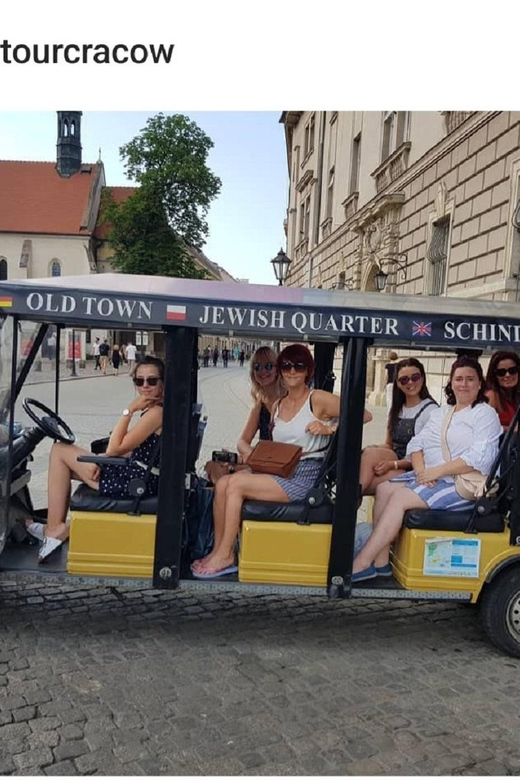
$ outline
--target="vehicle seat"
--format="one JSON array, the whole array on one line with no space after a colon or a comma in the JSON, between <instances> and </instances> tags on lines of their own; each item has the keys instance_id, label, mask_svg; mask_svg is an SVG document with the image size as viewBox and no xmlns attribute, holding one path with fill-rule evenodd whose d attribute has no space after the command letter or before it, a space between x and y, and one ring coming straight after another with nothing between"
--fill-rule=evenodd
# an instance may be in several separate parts
<instances>
[{"instance_id":1,"label":"vehicle seat","mask_svg":"<svg viewBox=\"0 0 520 780\"><path fill-rule=\"evenodd\" d=\"M70 510L81 511L127 513L131 512L135 504L135 498L118 499L107 496L100 495L100 493L85 484L81 483L76 489L72 495L70 501ZM148 496L141 499L139 506L139 512L143 514L157 514L157 510L158 500L157 496Z\"/></svg>"},{"instance_id":2,"label":"vehicle seat","mask_svg":"<svg viewBox=\"0 0 520 780\"><path fill-rule=\"evenodd\" d=\"M442 531L465 532L474 511L471 507L469 510L458 511L419 509L408 510L404 516L404 527L412 529L420 529L436 531ZM473 522L473 529L477 532L502 532L504 528L504 516L496 511L482 516L476 513Z\"/></svg>"}]
</instances>

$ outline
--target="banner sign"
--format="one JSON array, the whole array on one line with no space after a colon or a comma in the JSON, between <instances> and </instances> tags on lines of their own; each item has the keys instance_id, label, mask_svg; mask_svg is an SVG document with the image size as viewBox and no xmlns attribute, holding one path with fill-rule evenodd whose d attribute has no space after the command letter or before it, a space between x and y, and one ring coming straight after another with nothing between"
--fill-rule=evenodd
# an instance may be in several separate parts
<instances>
[{"instance_id":1,"label":"banner sign","mask_svg":"<svg viewBox=\"0 0 520 780\"><path fill-rule=\"evenodd\" d=\"M282 308L278 305L248 303L244 305L222 302L215 304L179 298L172 300L155 296L150 298L79 292L21 292L16 290L9 312L53 321L80 322L92 327L119 325L143 329L160 328L164 326L184 326L198 328L201 332L264 336L279 340L283 339L316 338L364 337L393 342L415 343L422 347L443 345L454 349L463 347L480 348L491 346L520 346L520 320L502 319L487 320L481 317L467 318L441 314L422 315L416 312L399 312L375 309L316 307L292 304Z\"/></svg>"}]
</instances>

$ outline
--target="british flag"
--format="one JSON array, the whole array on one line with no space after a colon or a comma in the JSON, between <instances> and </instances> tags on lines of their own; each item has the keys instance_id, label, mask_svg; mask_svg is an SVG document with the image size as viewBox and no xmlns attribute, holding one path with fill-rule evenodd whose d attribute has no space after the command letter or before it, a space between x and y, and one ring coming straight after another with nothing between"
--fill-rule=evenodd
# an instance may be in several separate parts
<instances>
[{"instance_id":1,"label":"british flag","mask_svg":"<svg viewBox=\"0 0 520 780\"><path fill-rule=\"evenodd\" d=\"M432 326L431 322L427 323L423 322L419 322L413 321L412 332L412 337L431 337L432 333Z\"/></svg>"}]
</instances>

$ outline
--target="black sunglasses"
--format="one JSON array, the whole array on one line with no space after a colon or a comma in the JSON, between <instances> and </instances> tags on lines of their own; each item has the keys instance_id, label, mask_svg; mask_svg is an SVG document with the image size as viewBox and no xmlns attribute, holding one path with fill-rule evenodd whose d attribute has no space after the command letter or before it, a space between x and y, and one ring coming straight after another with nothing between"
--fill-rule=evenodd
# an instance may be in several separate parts
<instances>
[{"instance_id":1,"label":"black sunglasses","mask_svg":"<svg viewBox=\"0 0 520 780\"><path fill-rule=\"evenodd\" d=\"M409 382L413 382L415 383L419 381L422 377L421 373L415 373L410 376L404 376L397 379L398 383L404 386L406 386Z\"/></svg>"},{"instance_id":2,"label":"black sunglasses","mask_svg":"<svg viewBox=\"0 0 520 780\"><path fill-rule=\"evenodd\" d=\"M506 376L506 374L511 374L509 375L514 376L518 374L519 370L518 366L512 366L514 367L503 368L499 368L495 370L495 374L497 377L501 377L501 378Z\"/></svg>"},{"instance_id":3,"label":"black sunglasses","mask_svg":"<svg viewBox=\"0 0 520 780\"><path fill-rule=\"evenodd\" d=\"M301 361L293 362L283 360L280 365L282 371L286 372L290 372L290 370L294 368L297 373L301 373L307 371L307 367L305 363Z\"/></svg>"},{"instance_id":4,"label":"black sunglasses","mask_svg":"<svg viewBox=\"0 0 520 780\"><path fill-rule=\"evenodd\" d=\"M138 387L141 387L147 384L152 387L155 387L161 379L160 377L156 376L149 377L134 377L133 380L134 384Z\"/></svg>"},{"instance_id":5,"label":"black sunglasses","mask_svg":"<svg viewBox=\"0 0 520 780\"><path fill-rule=\"evenodd\" d=\"M274 365L273 363L269 362L265 364L256 363L252 365L255 372L259 372L263 369L269 372L273 370L275 366Z\"/></svg>"}]
</instances>

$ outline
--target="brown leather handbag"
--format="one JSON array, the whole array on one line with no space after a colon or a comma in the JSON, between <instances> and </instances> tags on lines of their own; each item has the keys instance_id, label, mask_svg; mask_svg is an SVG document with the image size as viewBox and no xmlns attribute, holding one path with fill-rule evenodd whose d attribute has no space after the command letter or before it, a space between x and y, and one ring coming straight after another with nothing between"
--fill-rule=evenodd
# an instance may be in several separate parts
<instances>
[{"instance_id":1,"label":"brown leather handbag","mask_svg":"<svg viewBox=\"0 0 520 780\"><path fill-rule=\"evenodd\" d=\"M299 462L302 454L302 448L296 445L267 440L260 440L255 447L247 459L247 466L251 468L254 473L259 473L268 474L285 478L290 478Z\"/></svg>"},{"instance_id":2,"label":"brown leather handbag","mask_svg":"<svg viewBox=\"0 0 520 780\"><path fill-rule=\"evenodd\" d=\"M222 476L228 475L244 470L250 470L247 465L237 464L232 464L228 462L216 461L211 460L206 463L204 469L208 479L214 486Z\"/></svg>"}]
</instances>

